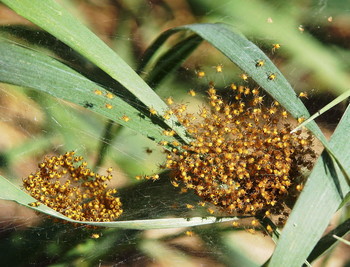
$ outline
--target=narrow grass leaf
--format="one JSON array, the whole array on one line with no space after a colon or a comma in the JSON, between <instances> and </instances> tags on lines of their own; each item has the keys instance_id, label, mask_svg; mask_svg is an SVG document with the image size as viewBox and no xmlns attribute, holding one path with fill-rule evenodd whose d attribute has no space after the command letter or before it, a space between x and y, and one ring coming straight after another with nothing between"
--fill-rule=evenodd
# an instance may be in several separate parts
<instances>
[{"instance_id":1,"label":"narrow grass leaf","mask_svg":"<svg viewBox=\"0 0 350 267\"><path fill-rule=\"evenodd\" d=\"M153 140L157 141L166 139L162 133L163 129L155 124L153 120L141 113L118 96L112 94L108 91L60 62L38 52L5 42L0 42L0 64L7 67L0 67L0 81L20 86L36 89L49 94L55 97L75 103L127 127L147 136ZM130 121L125 121L127 117ZM168 137L169 141L173 139Z\"/></svg>"},{"instance_id":2,"label":"narrow grass leaf","mask_svg":"<svg viewBox=\"0 0 350 267\"><path fill-rule=\"evenodd\" d=\"M265 217L256 217L260 220L259 221L264 228L267 233L269 233L269 234L274 242L277 243L280 235L281 234L279 229L278 228L269 218ZM268 231L268 226L271 227L272 231L273 232Z\"/></svg>"},{"instance_id":3,"label":"narrow grass leaf","mask_svg":"<svg viewBox=\"0 0 350 267\"><path fill-rule=\"evenodd\" d=\"M161 47L167 40L170 36L176 32L178 31L176 30L171 29L169 30L164 32L156 38L156 40L148 47L144 53L136 71L138 74L142 73L151 60L155 55L157 52Z\"/></svg>"},{"instance_id":4,"label":"narrow grass leaf","mask_svg":"<svg viewBox=\"0 0 350 267\"><path fill-rule=\"evenodd\" d=\"M336 185L342 184L344 188L347 187L346 178L343 171L338 168L331 158L329 158L325 152L326 162L321 158L320 162L313 173L312 178L305 189L304 195L307 201L301 199L300 206L301 211L294 213L296 217L294 227L298 226L303 228L298 238L295 238L295 230L287 237L283 236L284 242L278 248L282 251L279 255L281 262L276 263L272 261L272 266L299 266L304 263L308 254L316 243L322 233L330 218L339 205L341 201ZM237 33L230 31L225 25L207 24L199 24L195 25L188 25L170 30L175 32L181 29L188 29L193 31L212 44L222 52L242 69L270 94L277 100L296 118L303 117L307 118L309 115L305 107L296 94L288 82L274 65L262 51L244 37ZM314 121L307 126L323 143L328 150L334 155L334 149L336 145L330 147L322 133ZM325 171L324 165L328 167L329 164L334 165L330 167L332 171L337 170L338 174L335 178L330 173ZM158 40L165 41L169 33L163 33ZM260 60L264 61L264 65L258 68L256 64ZM338 149L336 155L342 155L345 151ZM297 265L292 261L297 255L299 256ZM283 262L283 258L287 253L289 261ZM322 196L321 204L319 204L316 197ZM156 41L154 46L160 46L160 41ZM328 204L327 202L328 197L333 198ZM273 80L270 76L271 73L275 75ZM310 202L314 204L310 211ZM306 225L312 225L312 231L308 227ZM308 236L310 230L312 237ZM312 190L307 189L311 185ZM347 117L343 119L347 122ZM340 163L345 163L342 159ZM295 246L291 248L291 243ZM324 205L328 208L323 209ZM272 259L275 261L277 256ZM288 251L294 251L290 254ZM289 249L282 249L285 247Z\"/></svg>"},{"instance_id":5,"label":"narrow grass leaf","mask_svg":"<svg viewBox=\"0 0 350 267\"><path fill-rule=\"evenodd\" d=\"M207 0L192 0L198 5L207 10L211 10L209 21L223 21L235 25L245 34L256 38L267 44L272 48L272 44L275 42L279 43L284 56L290 56L296 64L304 68L308 68L307 72L312 74L329 88L340 94L349 88L350 80L347 70L347 62L346 58L341 56L341 53L334 53L333 49L330 49L329 44L321 41L318 37L308 32L307 28L302 34L298 28L301 22L304 21L303 16L308 16L309 21L315 21L316 18L326 21L320 13L314 12L313 8L309 9L309 13L305 13L305 10L297 10L295 4L290 1L284 1L283 4L277 5L273 2L269 2L256 0L242 1L233 1L219 0L215 1ZM311 27L324 27L317 22ZM269 17L274 23L266 22ZM295 8L295 12L290 11Z\"/></svg>"},{"instance_id":6,"label":"narrow grass leaf","mask_svg":"<svg viewBox=\"0 0 350 267\"><path fill-rule=\"evenodd\" d=\"M167 77L168 74L179 67L183 62L195 49L201 43L202 39L197 35L193 35L181 41L172 47L162 55L158 59L153 66L148 74L145 79L147 83L154 87L159 85L163 79Z\"/></svg>"},{"instance_id":7,"label":"narrow grass leaf","mask_svg":"<svg viewBox=\"0 0 350 267\"><path fill-rule=\"evenodd\" d=\"M53 0L48 0L44 1L38 0L3 0L2 2L17 13L45 30L75 50L88 59L125 87L128 91L143 103L149 109L154 108L160 116L169 108L159 97L136 73L131 67L127 64L110 48L100 39L78 20L58 3ZM186 136L184 128L178 125L174 116L164 122L168 127L175 130L184 141L190 141Z\"/></svg>"},{"instance_id":8,"label":"narrow grass leaf","mask_svg":"<svg viewBox=\"0 0 350 267\"><path fill-rule=\"evenodd\" d=\"M170 36L180 31L192 31L208 42L220 51L247 74L251 78L283 106L294 118L307 118L310 116L305 106L299 98L289 83L278 69L273 63L260 49L241 34L232 29L228 25L222 24L202 23L204 24L194 24L173 28L161 34L147 50L143 60L143 64L147 64L155 53ZM311 122L307 126L322 143L329 150L328 142L315 122ZM262 66L257 65L258 61L263 62Z\"/></svg>"},{"instance_id":9,"label":"narrow grass leaf","mask_svg":"<svg viewBox=\"0 0 350 267\"><path fill-rule=\"evenodd\" d=\"M30 206L29 204L38 201L30 196L0 175L0 199L13 201L19 204L48 215L57 218L74 223L83 224L101 227L135 229L158 229L169 228L188 227L208 224L238 220L240 218L234 217L221 218L211 217L174 218L156 219L122 221L106 222L85 222L73 220L66 217L52 209L44 205L40 205L37 207Z\"/></svg>"},{"instance_id":10,"label":"narrow grass leaf","mask_svg":"<svg viewBox=\"0 0 350 267\"><path fill-rule=\"evenodd\" d=\"M294 129L291 131L293 132L297 131L299 129L309 123L309 122L314 120L319 116L330 109L338 104L343 101L347 99L350 95L350 90L347 90L347 91L343 93L332 101L326 105L321 109L318 111L305 121L299 125Z\"/></svg>"},{"instance_id":11,"label":"narrow grass leaf","mask_svg":"<svg viewBox=\"0 0 350 267\"><path fill-rule=\"evenodd\" d=\"M307 259L310 263L316 259L320 256L325 252L330 249L337 243L337 239L334 238L333 235L339 236L343 236L347 234L350 230L350 219L347 219L347 220L328 233L327 235L323 236L314 248L311 253L308 257Z\"/></svg>"},{"instance_id":12,"label":"narrow grass leaf","mask_svg":"<svg viewBox=\"0 0 350 267\"><path fill-rule=\"evenodd\" d=\"M338 240L347 245L350 246L350 242L347 240L342 238L335 235L331 236L336 239L337 240Z\"/></svg>"},{"instance_id":13,"label":"narrow grass leaf","mask_svg":"<svg viewBox=\"0 0 350 267\"><path fill-rule=\"evenodd\" d=\"M318 160L301 194L296 203L283 231L269 265L274 267L285 266L301 266L321 237L331 218L349 192L349 185L346 180L343 173L333 159L324 151ZM329 144L332 149L339 155L343 155L340 159L343 166L350 166L350 155L348 152L350 149L350 143L347 137L350 130L350 108L348 107L333 135ZM349 171L349 167L347 167L346 171Z\"/></svg>"},{"instance_id":14,"label":"narrow grass leaf","mask_svg":"<svg viewBox=\"0 0 350 267\"><path fill-rule=\"evenodd\" d=\"M190 30L196 33L220 51L240 68L260 86L282 105L295 118L308 118L309 114L306 108L284 76L268 57L254 44L241 34L236 32L228 27L228 25L220 24L193 24L180 27L176 29ZM316 123L308 124L308 127L327 148L327 141ZM257 65L258 61L264 62L262 67Z\"/></svg>"},{"instance_id":15,"label":"narrow grass leaf","mask_svg":"<svg viewBox=\"0 0 350 267\"><path fill-rule=\"evenodd\" d=\"M298 97L289 83L278 69L266 55L254 44L242 35L229 28L228 25L207 23L203 24L192 24L174 28L167 31L162 34L158 38L150 47L149 51L146 52L146 61L150 60L152 53L164 43L172 34L182 30L189 30L196 33L220 51L254 80L258 85L262 87L288 111L296 118L307 118L310 116L305 106ZM339 161L339 156L335 154L329 145L327 140L320 129L313 120L306 126L322 143L327 150L335 159L347 179L349 179L346 169ZM262 62L264 63L261 67L256 63Z\"/></svg>"}]
</instances>

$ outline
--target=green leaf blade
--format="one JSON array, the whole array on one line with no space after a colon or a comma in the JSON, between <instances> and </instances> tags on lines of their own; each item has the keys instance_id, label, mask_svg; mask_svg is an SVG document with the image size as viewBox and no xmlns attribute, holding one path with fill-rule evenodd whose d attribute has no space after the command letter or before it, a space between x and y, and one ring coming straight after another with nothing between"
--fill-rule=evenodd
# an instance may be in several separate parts
<instances>
[{"instance_id":1,"label":"green leaf blade","mask_svg":"<svg viewBox=\"0 0 350 267\"><path fill-rule=\"evenodd\" d=\"M52 209L44 205L40 205L37 207L30 206L29 204L37 201L36 199L27 194L3 177L0 175L0 199L5 200L13 201L19 204L53 217L74 223L89 225L100 227L118 228L143 230L150 229L160 229L173 228L197 226L201 225L238 220L237 217L218 218L214 217L209 217L175 218L153 219L124 221L102 222L86 222L73 220L66 217Z\"/></svg>"},{"instance_id":2,"label":"green leaf blade","mask_svg":"<svg viewBox=\"0 0 350 267\"><path fill-rule=\"evenodd\" d=\"M127 64L110 48L101 40L64 8L54 0L40 1L42 0L4 0L2 2L19 14L44 29L69 46L84 56L121 84L138 99L149 109L154 108L161 117L168 108L167 106L159 97L136 73L131 67ZM174 116L168 120L164 120L164 124L178 133L179 137L185 141L190 141L186 134L184 128L178 125Z\"/></svg>"},{"instance_id":3,"label":"green leaf blade","mask_svg":"<svg viewBox=\"0 0 350 267\"><path fill-rule=\"evenodd\" d=\"M164 78L166 78L168 73L172 72L173 70L177 68L183 63L184 59L188 57L195 49L201 43L202 39L197 35L193 35L181 41L172 47L165 53L161 56L153 67L150 71L145 79L148 83L154 87L158 86Z\"/></svg>"},{"instance_id":4,"label":"green leaf blade","mask_svg":"<svg viewBox=\"0 0 350 267\"><path fill-rule=\"evenodd\" d=\"M228 27L228 25L222 24L204 23L202 24L193 24L177 27L169 30L161 34L154 42L146 52L144 57L143 64L147 64L154 53L171 35L181 31L192 31L208 42L220 51L247 74L284 107L293 117L298 118L302 117L307 118L310 116L305 106L298 97L289 83L278 69L273 63L258 47L243 36ZM307 126L328 150L328 142L315 122L310 122ZM264 65L258 68L256 64L260 60L264 61ZM272 80L268 78L272 73L277 77Z\"/></svg>"},{"instance_id":5,"label":"green leaf blade","mask_svg":"<svg viewBox=\"0 0 350 267\"><path fill-rule=\"evenodd\" d=\"M308 256L322 235L335 211L338 209L346 195L350 192L350 188L343 173L339 168L335 161L325 151L318 160L301 194L296 203L284 229L270 262L269 266L301 266ZM338 155L343 155L340 160L343 166L349 166L350 166L350 156L348 152L350 148L350 142L345 138L350 129L350 109L349 106L332 137L330 142L330 146ZM349 167L345 170L349 172Z\"/></svg>"},{"instance_id":6,"label":"green leaf blade","mask_svg":"<svg viewBox=\"0 0 350 267\"><path fill-rule=\"evenodd\" d=\"M112 99L105 96L109 91L86 78L82 75L56 60L35 51L5 42L0 42L0 64L7 67L0 68L0 81L34 89L47 93L55 97L80 105L135 131L139 132L157 141L164 140L165 138L162 133L162 128L158 126L149 118L145 116L141 117L142 113L117 96ZM127 123L123 118L124 115L131 119ZM106 107L107 104L111 105L111 109ZM95 93L100 91L101 95Z\"/></svg>"},{"instance_id":7,"label":"green leaf blade","mask_svg":"<svg viewBox=\"0 0 350 267\"><path fill-rule=\"evenodd\" d=\"M297 96L295 92L283 75L273 63L258 47L247 39L242 35L230 29L227 25L221 24L193 24L179 27L174 29L190 30L196 33L215 47L230 59L234 63L253 79L259 85L283 106L294 118L298 118L302 117L307 118L310 116L305 106ZM308 124L308 127L327 148L327 141L323 134L315 122ZM260 60L264 61L264 65L257 68L256 63ZM268 78L271 74L276 75L276 78L272 80Z\"/></svg>"},{"instance_id":8,"label":"green leaf blade","mask_svg":"<svg viewBox=\"0 0 350 267\"><path fill-rule=\"evenodd\" d=\"M346 221L339 225L325 236L323 236L314 248L312 252L309 256L307 260L311 262L316 259L320 256L326 251L330 249L339 241L334 237L334 235L339 236L345 236L350 230L350 219L347 219Z\"/></svg>"}]
</instances>

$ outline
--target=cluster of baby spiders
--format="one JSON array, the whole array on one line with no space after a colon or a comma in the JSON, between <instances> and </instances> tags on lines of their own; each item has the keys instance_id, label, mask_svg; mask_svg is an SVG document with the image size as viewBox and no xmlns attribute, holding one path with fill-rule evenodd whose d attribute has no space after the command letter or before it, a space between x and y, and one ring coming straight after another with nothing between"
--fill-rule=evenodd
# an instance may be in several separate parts
<instances>
[{"instance_id":1,"label":"cluster of baby spiders","mask_svg":"<svg viewBox=\"0 0 350 267\"><path fill-rule=\"evenodd\" d=\"M186 104L170 104L170 113L176 115L180 123L186 127L187 131L193 138L192 143L180 145L176 142L178 146L166 151L166 168L171 169L173 173L172 184L176 187L180 186L185 190L191 189L202 198L201 207L206 203L210 203L227 213L238 215L255 215L268 216L276 214L282 214L286 207L286 201L297 194L301 190L303 181L303 172L312 168L314 159L316 155L312 148L312 136L306 131L299 131L291 133L292 128L288 121L289 115L276 100L269 105L264 102L264 97L257 88L253 89L243 86L230 85L232 96L229 102L220 96L211 82L207 91L208 95L208 105L201 108L197 114L186 113ZM157 175L145 177L149 179L159 179ZM173 131L165 131L164 135L173 135Z\"/></svg>"},{"instance_id":2,"label":"cluster of baby spiders","mask_svg":"<svg viewBox=\"0 0 350 267\"><path fill-rule=\"evenodd\" d=\"M78 163L84 160L82 156L74 156L75 152L68 152L63 155L50 157L46 157L44 161L38 165L39 169L34 173L23 179L23 187L39 202L30 203L31 206L37 206L42 203L71 219L82 221L97 221L105 222L112 221L119 217L123 212L121 202L119 198L115 197L116 189L107 189L106 182L112 179L111 168L107 170L108 175L104 176L94 172L88 168L86 162Z\"/></svg>"}]
</instances>

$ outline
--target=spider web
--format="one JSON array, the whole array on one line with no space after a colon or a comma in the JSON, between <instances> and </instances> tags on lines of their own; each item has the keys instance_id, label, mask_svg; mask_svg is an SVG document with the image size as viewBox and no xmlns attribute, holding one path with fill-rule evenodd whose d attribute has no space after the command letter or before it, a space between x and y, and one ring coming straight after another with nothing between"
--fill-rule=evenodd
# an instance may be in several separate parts
<instances>
[{"instance_id":1,"label":"spider web","mask_svg":"<svg viewBox=\"0 0 350 267\"><path fill-rule=\"evenodd\" d=\"M109 145L102 165L97 167L97 171L103 174L108 167L113 166L113 179L109 185L118 189L123 205L124 213L119 220L148 219L167 217L188 217L206 214L204 209L188 210L185 205L198 203L198 198L191 193L181 194L178 189L172 187L166 174L158 181L137 182L134 176L157 173L164 160L164 155L161 148L143 136L126 128L118 131L118 124L113 124L110 130L113 140L105 139L103 134L107 121L99 116L83 108L34 91L0 83L0 122L1 126L0 147L1 174L20 187L22 178L35 171L45 155L52 155L74 150L78 155L82 155L92 168L97 161L99 148L102 143ZM189 229L137 230L107 229L98 228L94 229L57 222L11 202L0 201L0 247L5 256L2 260L3 266L68 266L177 266L184 264L191 266L240 266L250 258L261 264L266 261L273 251L274 246L270 238L258 233L252 235L241 229L233 229L231 225L225 224L197 227ZM233 67L226 59L204 43L187 62L157 89L159 94L164 98L171 96L176 100L188 104L191 111L195 112L201 104L204 98L204 92L209 81L213 80L222 90L233 81L238 81L240 71ZM124 26L133 28L132 35L127 32L115 33L112 25L127 23L129 18L121 16L117 18L109 15L106 6L95 1L87 1L85 12L90 13L91 19L100 22L93 25L95 31L102 33L100 36L119 51L126 51L123 57L131 65L135 65L132 53L143 49L145 34L141 31L142 27ZM142 6L127 11L135 13L138 20L145 21L150 14L157 17L166 12L154 1L148 1L150 10L141 15ZM293 77L300 77L295 65L284 64L286 79L295 81L292 87L299 88L304 87L305 83ZM318 89L310 88L308 104L310 111L320 109L312 98L329 99L330 92L320 93ZM178 4L163 4L168 8L189 8L185 2ZM200 70L213 74L201 79L196 78L195 71ZM193 89L200 94L195 100L187 95L188 89ZM329 125L329 118L340 118L340 113L334 113L323 120ZM215 68L219 63L224 66L224 73L215 73ZM169 19L166 26L170 27L178 23ZM254 40L263 47L267 40ZM92 8L98 8L99 12L92 12ZM281 63L276 55L276 64ZM217 216L223 216L218 210Z\"/></svg>"},{"instance_id":2,"label":"spider web","mask_svg":"<svg viewBox=\"0 0 350 267\"><path fill-rule=\"evenodd\" d=\"M4 165L2 175L21 187L21 180L37 169L37 165L47 155L55 155L74 150L76 154L85 156L85 160L92 166L97 159L96 152L103 141L109 148L103 165L98 167L97 171L103 174L108 167L113 166L113 177L110 186L118 188L123 205L124 213L118 220L152 219L166 217L180 217L207 216L206 210L188 210L186 204L196 205L199 200L192 192L181 194L179 189L173 188L167 175L162 175L159 181L148 181L137 183L134 175L151 174L159 172L158 165L165 161L162 149L143 136L125 128L120 131L113 140L107 140L102 137L106 120L80 107L31 90L18 88L9 85L1 84L1 104L2 113L1 122L13 128L22 138L13 135L14 140L8 139L3 149L4 159L9 155L14 155ZM232 226L224 224L218 228L209 226L190 229L151 230L145 231L110 229L89 229L84 226L77 226L54 221L41 214L36 214L32 211L7 201L1 201L2 211L0 236L2 237L0 246L12 252L4 261L9 265L14 262L19 265L29 263L35 265L48 265L61 262L69 262L74 259L80 264L111 264L115 266L160 263L170 261L165 257L159 255L149 247L159 248L172 259L172 264L183 262L193 262L216 263L223 255L215 235L223 231L232 231ZM185 97L183 102L190 105L189 109L195 111L201 104L201 96L194 98ZM30 256L23 257L23 261L17 261L16 253L25 249ZM181 98L168 89L159 88L163 94ZM207 80L203 80L203 86L197 84L196 91L204 90ZM214 79L226 81L223 75L214 75ZM199 82L192 68L193 82ZM118 125L114 124L110 131L115 131ZM268 238L263 238L267 243L272 241ZM202 237L203 233L207 235L204 242ZM81 246L87 250L81 252ZM218 211L217 216L223 215ZM21 154L14 154L17 150Z\"/></svg>"}]
</instances>

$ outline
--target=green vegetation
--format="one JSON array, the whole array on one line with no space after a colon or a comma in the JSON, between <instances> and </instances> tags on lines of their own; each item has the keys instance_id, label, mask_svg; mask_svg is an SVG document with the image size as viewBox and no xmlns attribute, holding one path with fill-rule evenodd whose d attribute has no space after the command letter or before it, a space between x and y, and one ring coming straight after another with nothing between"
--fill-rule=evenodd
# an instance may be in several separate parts
<instances>
[{"instance_id":1,"label":"green vegetation","mask_svg":"<svg viewBox=\"0 0 350 267\"><path fill-rule=\"evenodd\" d=\"M230 266L303 266L324 255L323 263L331 262L335 243L345 247L348 242L343 238L349 231L348 202L350 165L350 142L346 139L350 128L350 116L346 101L349 94L349 37L344 29L349 28L350 20L341 0L320 7L318 3L263 1L200 1L194 0L170 2L108 1L3 0L0 8L10 14L10 20L0 20L0 70L3 144L0 154L0 197L3 209L19 216L18 209L29 214L18 221L0 215L4 236L0 241L4 266L25 266L31 263L46 266L87 266L139 262L145 265L151 261L168 266L181 261L189 265L221 263ZM261 258L251 256L252 252L237 245L237 239L244 244L251 238L261 239L260 232L266 235L263 240L272 240L277 244L273 252L266 251ZM286 110L291 116L287 122L296 125L316 114L303 124L314 138L317 158L309 147L309 136L293 138L292 128L279 118L287 119ZM233 156L253 153L249 144L244 153L235 143L246 141L255 133L254 154L260 154L255 158L244 156L246 163L237 158L231 172L226 165ZM60 160L68 150L84 156L87 162L77 167ZM200 115L205 121L208 110L203 107L208 101L214 110L202 126L191 113ZM226 129L242 123L241 139L229 140L236 132ZM281 160L279 139L286 138L285 146L292 147ZM263 172L257 159L262 159L264 152L277 157L264 163ZM49 188L56 196L65 191L65 200L49 197L42 197ZM70 197L66 187L84 195L74 194L73 206L64 204ZM223 124L215 123L223 118L223 109L239 113L235 120L227 112ZM50 176L64 176L66 184L50 183ZM255 108L270 115L258 123ZM182 238L196 240L196 248L177 241ZM224 200L232 190L239 192L233 202ZM157 236L151 229L177 228ZM248 180L255 175L263 176L268 172L274 183L262 178ZM36 167L47 156L57 155L50 166L48 160ZM322 237L332 218L332 232ZM242 100L243 95L254 102L252 106ZM275 136L277 140L272 150L268 144ZM105 206L110 206L118 215L109 214ZM77 178L85 180L81 192ZM247 106L245 111L240 111L238 102ZM257 153L264 137L264 151ZM254 192L266 186L268 193ZM55 163L68 169L57 171ZM244 175L236 168L240 164L244 169ZM225 176L223 184L215 176ZM237 179L245 179L241 189ZM210 165L208 171L202 166L203 162ZM211 134L206 135L207 127L212 127ZM104 221L98 215L103 214L109 219ZM112 166L104 175L97 174ZM216 155L209 154L214 145ZM343 100L343 107L334 107ZM83 210L77 217L75 209ZM296 191L302 191L295 201ZM297 156L289 160L289 153ZM104 181L111 189L105 190ZM199 251L209 252L204 257ZM220 190L220 198L214 195ZM255 233L247 238L247 232Z\"/></svg>"}]
</instances>

